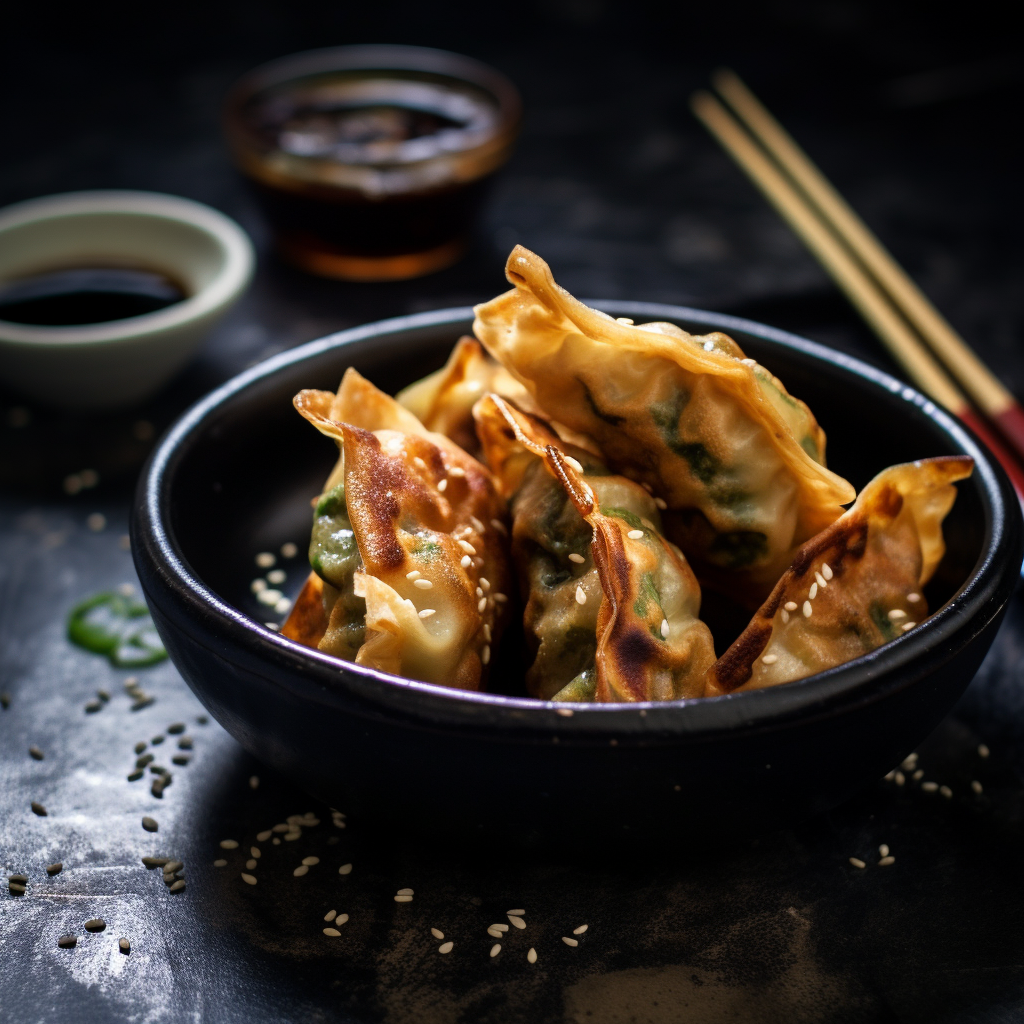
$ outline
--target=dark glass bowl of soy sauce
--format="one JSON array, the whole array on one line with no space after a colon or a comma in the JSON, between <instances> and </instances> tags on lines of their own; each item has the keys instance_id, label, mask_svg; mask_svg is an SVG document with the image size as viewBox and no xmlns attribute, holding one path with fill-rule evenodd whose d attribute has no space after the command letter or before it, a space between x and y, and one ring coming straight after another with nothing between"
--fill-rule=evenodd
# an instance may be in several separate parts
<instances>
[{"instance_id":1,"label":"dark glass bowl of soy sauce","mask_svg":"<svg viewBox=\"0 0 1024 1024\"><path fill-rule=\"evenodd\" d=\"M411 46L351 46L305 52L259 67L237 83L226 102L225 129L237 166L248 179L274 229L277 247L283 258L305 270L328 277L364 281L406 279L437 271L457 261L464 253L491 180L512 153L522 112L518 91L508 79L484 63L446 51Z\"/></svg>"}]
</instances>

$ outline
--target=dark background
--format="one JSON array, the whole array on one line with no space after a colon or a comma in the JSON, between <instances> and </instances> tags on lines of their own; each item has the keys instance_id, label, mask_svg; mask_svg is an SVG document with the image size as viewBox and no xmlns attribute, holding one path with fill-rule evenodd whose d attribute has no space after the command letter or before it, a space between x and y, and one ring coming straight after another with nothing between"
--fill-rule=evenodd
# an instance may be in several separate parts
<instances>
[{"instance_id":1,"label":"dark background","mask_svg":"<svg viewBox=\"0 0 1024 1024\"><path fill-rule=\"evenodd\" d=\"M719 65L734 67L782 120L952 322L1022 398L1021 52L1009 5L778 2L692 5L556 0L518 4L337 4L7 5L0 28L0 205L39 195L88 188L137 188L179 193L234 216L256 241L260 265L254 286L180 378L143 408L114 416L78 419L0 392L0 690L11 697L0 717L0 867L32 876L29 896L16 899L0 888L0 1021L99 1020L676 1021L1011 1021L1024 1016L1021 783L1024 760L1021 671L1024 606L1017 597L995 648L954 715L921 753L928 775L954 787L951 802L883 784L830 816L709 860L695 849L651 851L641 872L598 867L592 850L530 864L464 862L413 869L411 852L373 850L354 828L328 849L329 812L301 850L353 861L350 934L324 950L322 913L348 899L333 871L300 892L287 870L253 890L210 866L225 835L250 844L254 832L314 804L282 780L266 778L255 792L245 782L259 768L215 724L196 726L197 703L167 664L143 679L158 703L132 714L115 671L62 640L65 612L80 596L133 578L123 536L132 484L151 442L140 420L160 431L196 397L249 364L309 339L376 318L479 301L503 288L503 258L517 241L542 254L566 288L581 296L669 301L748 315L834 345L894 371L884 352L798 242L688 112L688 95ZM527 113L519 150L496 187L471 255L454 268L416 282L353 286L306 277L276 261L258 211L230 165L219 128L220 101L234 77L263 60L307 48L358 42L398 42L445 47L494 63L521 87ZM477 954L440 960L423 930L447 917L466 933L525 903L548 944L536 967ZM178 717L196 734L196 754L158 808L123 781L132 746ZM172 899L137 858L163 848L187 859L188 893ZM391 916L390 893L415 876L417 889L414 941ZM886 841L895 847L896 866L852 876L846 860ZM100 470L98 488L68 499L60 481L86 466ZM577 917L592 921L589 943L570 953L557 940ZM116 695L100 715L85 716L81 707L101 685ZM138 828L139 814L160 812L159 843ZM98 913L111 927L86 941L80 922ZM55 937L71 930L83 937L76 951L57 950ZM41 867L61 857L66 871L49 882ZM132 934L131 957L116 954L118 935ZM85 516L104 512L106 529L88 531ZM52 807L45 820L27 810L33 798ZM995 752L983 763L974 751L980 736ZM30 742L47 750L43 763L27 759ZM984 781L984 797L971 798L969 780Z\"/></svg>"}]
</instances>

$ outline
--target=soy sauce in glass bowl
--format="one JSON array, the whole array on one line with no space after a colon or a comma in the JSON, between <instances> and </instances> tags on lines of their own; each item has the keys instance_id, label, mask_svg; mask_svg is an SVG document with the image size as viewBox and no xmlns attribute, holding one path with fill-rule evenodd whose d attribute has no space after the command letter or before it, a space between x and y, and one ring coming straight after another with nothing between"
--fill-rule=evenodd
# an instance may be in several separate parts
<instances>
[{"instance_id":1,"label":"soy sauce in glass bowl","mask_svg":"<svg viewBox=\"0 0 1024 1024\"><path fill-rule=\"evenodd\" d=\"M457 261L464 252L490 181L511 154L520 121L520 100L513 84L495 70L472 59L443 51L405 46L355 46L313 51L276 61L251 72L234 87L226 105L226 131L237 165L248 178L275 232L278 249L288 261L315 274L351 280L397 280L437 271Z\"/></svg>"}]
</instances>

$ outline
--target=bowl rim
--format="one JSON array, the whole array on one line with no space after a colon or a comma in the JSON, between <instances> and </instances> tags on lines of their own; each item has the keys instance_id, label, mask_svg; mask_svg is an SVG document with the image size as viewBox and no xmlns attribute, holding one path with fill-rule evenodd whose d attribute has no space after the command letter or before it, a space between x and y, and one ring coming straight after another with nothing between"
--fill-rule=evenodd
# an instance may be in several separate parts
<instances>
[{"instance_id":1,"label":"bowl rim","mask_svg":"<svg viewBox=\"0 0 1024 1024\"><path fill-rule=\"evenodd\" d=\"M966 643L957 637L967 626L975 636L1000 616L1019 573L1010 556L1021 553L1021 511L1006 475L964 425L915 389L867 363L788 332L739 317L666 303L587 300L587 304L616 316L680 321L716 330L740 332L826 362L870 382L920 410L975 460L974 476L986 514L984 543L976 564L955 594L918 628L857 659L785 685L706 698L622 704L568 704L450 688L394 676L338 659L290 640L243 613L204 585L177 547L164 518L168 485L184 443L215 416L219 407L284 368L335 349L341 350L393 334L449 325L463 331L473 319L472 307L457 307L385 319L331 334L278 354L238 374L191 407L160 440L140 477L131 526L133 555L145 588L147 558L158 566L160 579L177 597L176 617L194 615L216 629L217 653L224 658L229 637L237 643L247 669L291 690L295 697L322 704L342 703L347 713L404 718L411 725L499 731L508 738L520 733L566 734L608 742L608 737L656 741L659 736L706 738L739 729L762 731L794 719L835 714L839 708L872 703L918 680L928 655L943 651L949 659ZM196 631L190 640L204 643Z\"/></svg>"},{"instance_id":2,"label":"bowl rim","mask_svg":"<svg viewBox=\"0 0 1024 1024\"><path fill-rule=\"evenodd\" d=\"M20 324L0 318L0 342L28 346L81 345L139 339L178 328L211 315L234 301L249 284L255 270L255 252L249 237L235 221L208 205L178 196L138 190L89 190L51 195L25 200L0 209L0 239L9 230L66 218L95 217L100 223L109 216L169 221L192 228L213 240L221 254L221 266L211 280L193 295L164 309L118 320L86 325L53 326Z\"/></svg>"}]
</instances>

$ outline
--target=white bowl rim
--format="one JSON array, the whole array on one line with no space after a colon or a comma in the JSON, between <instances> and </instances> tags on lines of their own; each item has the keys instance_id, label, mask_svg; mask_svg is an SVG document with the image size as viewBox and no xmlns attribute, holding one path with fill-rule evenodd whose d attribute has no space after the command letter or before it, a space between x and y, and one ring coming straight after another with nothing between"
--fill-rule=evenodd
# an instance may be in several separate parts
<instances>
[{"instance_id":1,"label":"white bowl rim","mask_svg":"<svg viewBox=\"0 0 1024 1024\"><path fill-rule=\"evenodd\" d=\"M174 221L201 230L216 242L224 255L223 265L214 278L197 293L164 309L121 320L88 325L56 326L26 325L0 319L0 342L51 345L83 344L122 341L164 332L205 317L233 301L250 282L255 268L255 253L249 237L235 221L209 206L190 199L161 193L132 190L90 190L52 195L22 201L0 210L0 238L7 230L29 224L84 214L131 214Z\"/></svg>"}]
</instances>

